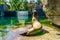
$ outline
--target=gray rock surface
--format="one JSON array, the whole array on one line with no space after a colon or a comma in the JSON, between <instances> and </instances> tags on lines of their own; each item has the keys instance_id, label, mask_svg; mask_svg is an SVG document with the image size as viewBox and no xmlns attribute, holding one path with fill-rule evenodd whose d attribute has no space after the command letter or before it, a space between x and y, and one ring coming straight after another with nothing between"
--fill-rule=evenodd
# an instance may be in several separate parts
<instances>
[{"instance_id":1,"label":"gray rock surface","mask_svg":"<svg viewBox=\"0 0 60 40\"><path fill-rule=\"evenodd\" d=\"M6 36L5 40L21 40L20 36L22 36L19 34L23 34L26 33L29 28L31 28L31 25L28 26L23 28L18 28L14 30L12 30L7 33L7 38Z\"/></svg>"}]
</instances>

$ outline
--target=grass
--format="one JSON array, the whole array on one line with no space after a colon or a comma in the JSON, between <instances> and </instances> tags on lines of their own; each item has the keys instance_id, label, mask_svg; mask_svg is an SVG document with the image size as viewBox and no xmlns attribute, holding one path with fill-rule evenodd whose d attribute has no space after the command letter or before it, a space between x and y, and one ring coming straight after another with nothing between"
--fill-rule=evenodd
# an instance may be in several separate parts
<instances>
[{"instance_id":1,"label":"grass","mask_svg":"<svg viewBox=\"0 0 60 40\"><path fill-rule=\"evenodd\" d=\"M52 22L51 22L47 19L43 20L41 20L41 23L49 27L53 28L57 29L56 28L53 24L52 26Z\"/></svg>"}]
</instances>

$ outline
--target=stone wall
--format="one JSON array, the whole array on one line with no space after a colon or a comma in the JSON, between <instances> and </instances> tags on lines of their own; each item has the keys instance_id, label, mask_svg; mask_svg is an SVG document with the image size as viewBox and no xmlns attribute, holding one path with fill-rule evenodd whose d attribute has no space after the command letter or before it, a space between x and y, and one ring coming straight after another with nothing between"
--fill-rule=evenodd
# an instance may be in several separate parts
<instances>
[{"instance_id":1,"label":"stone wall","mask_svg":"<svg viewBox=\"0 0 60 40\"><path fill-rule=\"evenodd\" d=\"M60 25L60 20L59 22L60 18L60 0L43 0L43 9L46 13L46 15L52 23L59 25Z\"/></svg>"},{"instance_id":2,"label":"stone wall","mask_svg":"<svg viewBox=\"0 0 60 40\"><path fill-rule=\"evenodd\" d=\"M60 16L60 10L59 12L60 8L60 0L43 0L43 9L45 12L50 11L51 11L53 15L54 12L56 15L57 12ZM53 11L53 12L52 12L52 11Z\"/></svg>"}]
</instances>

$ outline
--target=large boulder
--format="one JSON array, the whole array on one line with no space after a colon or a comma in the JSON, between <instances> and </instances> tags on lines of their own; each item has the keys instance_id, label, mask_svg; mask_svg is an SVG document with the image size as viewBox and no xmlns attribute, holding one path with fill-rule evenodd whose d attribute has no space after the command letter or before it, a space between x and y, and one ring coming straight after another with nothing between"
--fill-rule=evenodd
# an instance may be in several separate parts
<instances>
[{"instance_id":1,"label":"large boulder","mask_svg":"<svg viewBox=\"0 0 60 40\"><path fill-rule=\"evenodd\" d=\"M60 18L60 0L43 0L43 9L46 13L46 15L50 21L56 25L59 25L60 27L60 20L59 22Z\"/></svg>"}]
</instances>

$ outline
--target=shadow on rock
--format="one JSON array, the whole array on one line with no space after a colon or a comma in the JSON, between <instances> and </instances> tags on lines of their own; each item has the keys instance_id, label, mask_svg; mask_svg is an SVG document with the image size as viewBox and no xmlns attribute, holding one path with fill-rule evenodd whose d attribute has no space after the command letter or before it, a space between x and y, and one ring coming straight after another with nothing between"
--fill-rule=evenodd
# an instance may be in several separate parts
<instances>
[{"instance_id":1,"label":"shadow on rock","mask_svg":"<svg viewBox=\"0 0 60 40\"><path fill-rule=\"evenodd\" d=\"M43 35L50 32L48 32L48 31L43 29L42 31L36 34L32 35L26 35L26 33L20 35L25 36L39 36Z\"/></svg>"}]
</instances>

